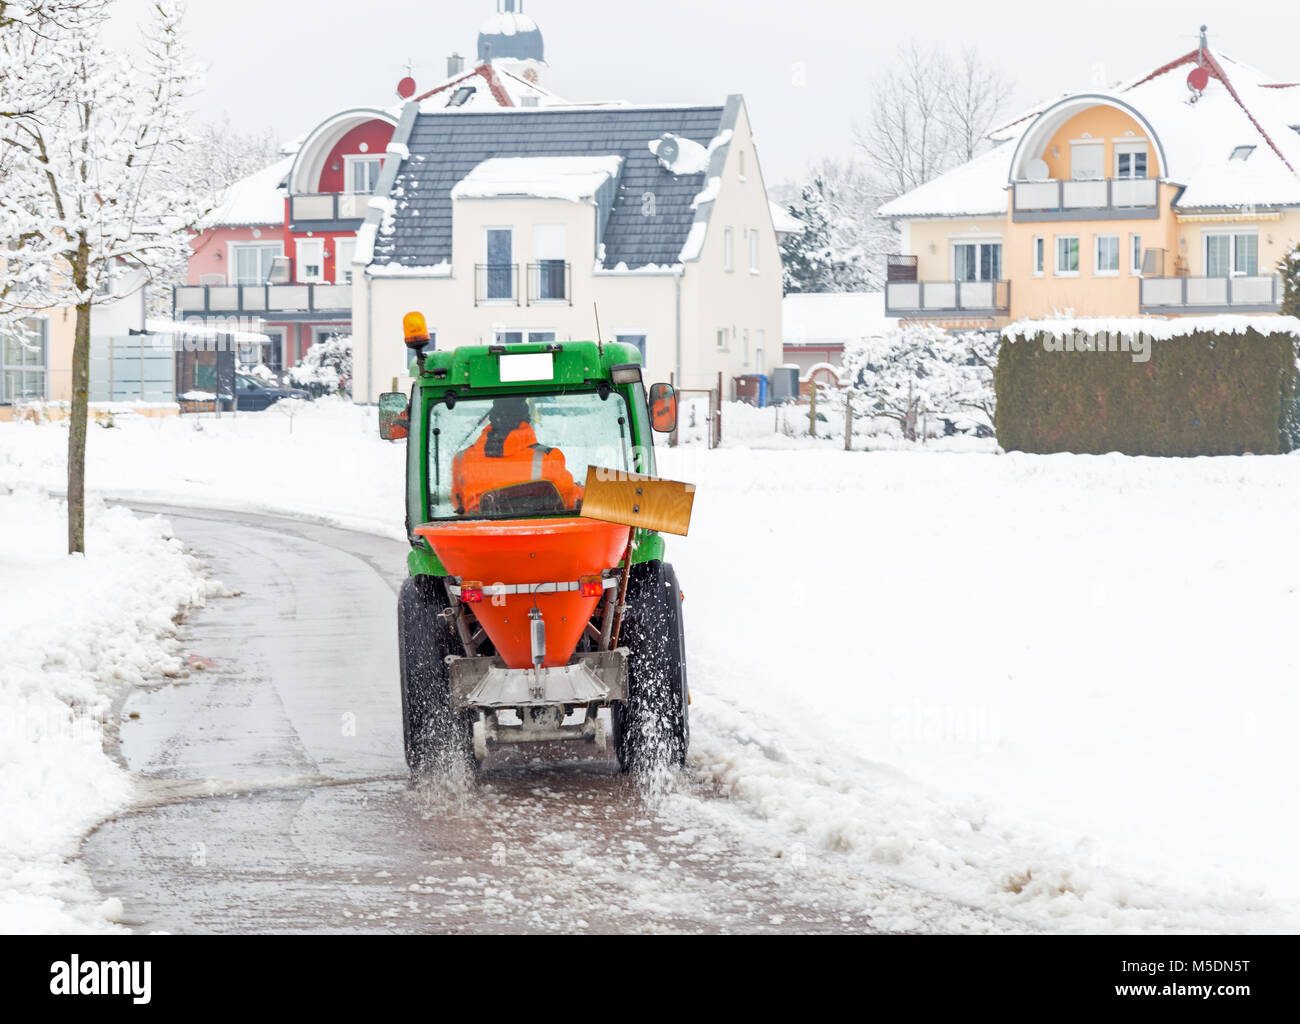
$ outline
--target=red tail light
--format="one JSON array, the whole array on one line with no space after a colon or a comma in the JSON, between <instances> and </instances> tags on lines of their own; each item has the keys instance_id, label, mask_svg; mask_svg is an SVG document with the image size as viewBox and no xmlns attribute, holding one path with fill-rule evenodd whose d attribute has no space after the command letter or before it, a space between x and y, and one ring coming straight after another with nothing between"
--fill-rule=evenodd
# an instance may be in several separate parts
<instances>
[{"instance_id":1,"label":"red tail light","mask_svg":"<svg viewBox=\"0 0 1300 1024\"><path fill-rule=\"evenodd\" d=\"M461 600L465 603L481 603L484 597L483 586L482 582L467 582L461 584Z\"/></svg>"},{"instance_id":2,"label":"red tail light","mask_svg":"<svg viewBox=\"0 0 1300 1024\"><path fill-rule=\"evenodd\" d=\"M598 597L602 595L604 587L603 577L597 575L581 577L579 581L580 591L580 595L584 597Z\"/></svg>"}]
</instances>

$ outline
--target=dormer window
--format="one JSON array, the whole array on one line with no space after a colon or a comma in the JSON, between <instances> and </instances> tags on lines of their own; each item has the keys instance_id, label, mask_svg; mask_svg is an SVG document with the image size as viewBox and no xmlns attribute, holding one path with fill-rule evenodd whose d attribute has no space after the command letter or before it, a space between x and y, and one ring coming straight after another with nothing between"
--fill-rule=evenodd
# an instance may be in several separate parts
<instances>
[{"instance_id":1,"label":"dormer window","mask_svg":"<svg viewBox=\"0 0 1300 1024\"><path fill-rule=\"evenodd\" d=\"M355 194L371 194L375 191L383 161L382 157L361 154L345 156L346 180L346 191Z\"/></svg>"},{"instance_id":2,"label":"dormer window","mask_svg":"<svg viewBox=\"0 0 1300 1024\"><path fill-rule=\"evenodd\" d=\"M1234 148L1229 159L1236 161L1246 161L1254 151L1256 147L1253 145L1241 145Z\"/></svg>"},{"instance_id":3,"label":"dormer window","mask_svg":"<svg viewBox=\"0 0 1300 1024\"><path fill-rule=\"evenodd\" d=\"M456 89L452 96L447 103L447 107L458 107L462 106L470 100L475 94L477 90L475 86L463 86Z\"/></svg>"}]
</instances>

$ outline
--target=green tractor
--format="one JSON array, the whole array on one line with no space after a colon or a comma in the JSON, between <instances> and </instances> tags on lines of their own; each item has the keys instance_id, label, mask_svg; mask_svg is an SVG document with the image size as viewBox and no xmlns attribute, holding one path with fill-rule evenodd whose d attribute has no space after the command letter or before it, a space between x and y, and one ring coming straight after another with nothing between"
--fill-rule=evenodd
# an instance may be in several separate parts
<instances>
[{"instance_id":1,"label":"green tractor","mask_svg":"<svg viewBox=\"0 0 1300 1024\"><path fill-rule=\"evenodd\" d=\"M477 766L504 745L564 741L613 750L624 772L684 764L690 737L681 591L673 567L665 561L664 532L686 534L695 490L689 485L657 479L652 433L675 429L678 402L670 385L644 386L638 351L630 346L590 342L473 346L425 354L428 338L422 315L408 314L405 325L415 381L411 394L385 393L379 403L380 436L407 442L406 525L411 548L398 606L398 636L406 760L414 778L460 764Z\"/></svg>"}]
</instances>

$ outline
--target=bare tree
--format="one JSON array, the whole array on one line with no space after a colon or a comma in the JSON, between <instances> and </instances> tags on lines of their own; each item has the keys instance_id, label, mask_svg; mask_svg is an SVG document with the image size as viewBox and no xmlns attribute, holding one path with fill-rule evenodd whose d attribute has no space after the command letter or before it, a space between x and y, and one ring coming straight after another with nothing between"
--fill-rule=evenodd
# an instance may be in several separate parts
<instances>
[{"instance_id":1,"label":"bare tree","mask_svg":"<svg viewBox=\"0 0 1300 1024\"><path fill-rule=\"evenodd\" d=\"M964 47L958 61L947 65L949 72L943 107L958 162L970 161L980 151L996 116L1003 110L1011 95L1011 83L996 66L985 63L973 47Z\"/></svg>"},{"instance_id":2,"label":"bare tree","mask_svg":"<svg viewBox=\"0 0 1300 1024\"><path fill-rule=\"evenodd\" d=\"M891 197L908 192L978 154L994 119L1011 94L1008 81L996 68L984 62L975 50L967 47L956 60L939 49L925 49L913 42L900 50L893 66L873 83L873 103L865 122L854 127L853 140L864 152L884 191Z\"/></svg>"}]
</instances>

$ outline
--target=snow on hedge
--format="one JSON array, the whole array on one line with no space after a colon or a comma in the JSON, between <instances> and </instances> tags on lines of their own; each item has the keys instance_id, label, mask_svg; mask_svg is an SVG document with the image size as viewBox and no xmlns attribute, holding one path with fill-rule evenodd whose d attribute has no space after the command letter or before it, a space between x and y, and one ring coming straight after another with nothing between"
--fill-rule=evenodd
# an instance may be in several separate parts
<instances>
[{"instance_id":1,"label":"snow on hedge","mask_svg":"<svg viewBox=\"0 0 1300 1024\"><path fill-rule=\"evenodd\" d=\"M0 819L0 929L9 932L103 932L120 909L113 900L100 904L84 872L71 861L86 830L131 801L129 774L103 750L104 729L112 724L114 699L124 688L183 673L186 661L175 637L177 615L202 603L219 590L160 517L138 518L125 509L90 502L86 556L67 556L64 503L26 486L9 493L19 476L13 463L0 463L0 652Z\"/></svg>"},{"instance_id":2,"label":"snow on hedge","mask_svg":"<svg viewBox=\"0 0 1300 1024\"><path fill-rule=\"evenodd\" d=\"M1062 340L1068 336L1107 334L1126 338L1141 334L1155 340L1167 340L1202 332L1225 334L1243 334L1253 330L1261 334L1288 333L1300 337L1300 318L1271 315L1256 316L1223 314L1214 316L1168 318L1146 317L1068 317L1018 320L1003 328L1002 336L1012 342L1021 339L1035 339L1043 333Z\"/></svg>"}]
</instances>

